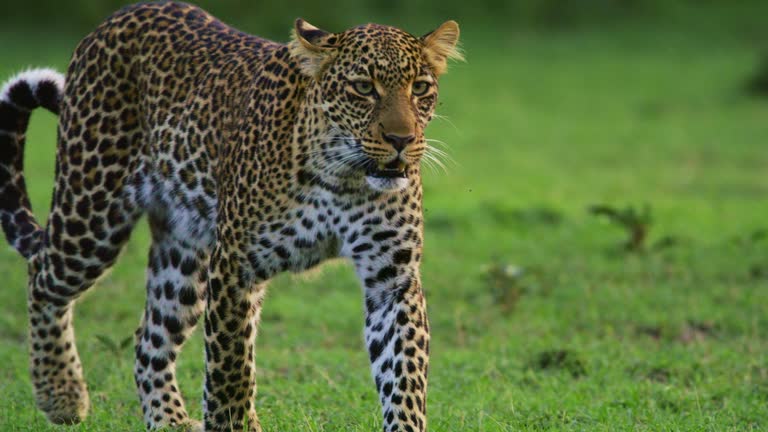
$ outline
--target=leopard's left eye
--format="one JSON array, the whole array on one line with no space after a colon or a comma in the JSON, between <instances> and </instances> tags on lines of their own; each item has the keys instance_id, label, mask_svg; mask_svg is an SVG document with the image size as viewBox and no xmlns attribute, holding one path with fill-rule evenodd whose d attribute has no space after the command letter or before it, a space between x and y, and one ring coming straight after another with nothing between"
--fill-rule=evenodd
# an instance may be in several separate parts
<instances>
[{"instance_id":1,"label":"leopard's left eye","mask_svg":"<svg viewBox=\"0 0 768 432\"><path fill-rule=\"evenodd\" d=\"M375 88L372 82L368 81L357 81L353 83L353 87L356 92L363 96L370 96L375 94Z\"/></svg>"},{"instance_id":2,"label":"leopard's left eye","mask_svg":"<svg viewBox=\"0 0 768 432\"><path fill-rule=\"evenodd\" d=\"M427 93L430 88L431 84L429 82L423 81L416 81L412 86L412 94L415 96L422 96Z\"/></svg>"}]
</instances>

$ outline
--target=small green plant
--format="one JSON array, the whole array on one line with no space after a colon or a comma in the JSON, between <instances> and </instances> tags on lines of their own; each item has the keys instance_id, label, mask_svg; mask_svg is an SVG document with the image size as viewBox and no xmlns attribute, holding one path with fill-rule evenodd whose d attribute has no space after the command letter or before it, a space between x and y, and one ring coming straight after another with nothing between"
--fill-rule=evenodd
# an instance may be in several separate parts
<instances>
[{"instance_id":1,"label":"small green plant","mask_svg":"<svg viewBox=\"0 0 768 432\"><path fill-rule=\"evenodd\" d=\"M535 369L544 370L564 370L571 374L572 378L579 378L587 375L585 362L576 352L564 349L557 349L540 352L531 364Z\"/></svg>"},{"instance_id":2,"label":"small green plant","mask_svg":"<svg viewBox=\"0 0 768 432\"><path fill-rule=\"evenodd\" d=\"M735 244L742 246L750 247L758 245L768 239L768 229L757 229L747 233L743 235L739 235L733 238L732 241Z\"/></svg>"},{"instance_id":3,"label":"small green plant","mask_svg":"<svg viewBox=\"0 0 768 432\"><path fill-rule=\"evenodd\" d=\"M535 226L534 225L556 226L561 224L565 218L563 214L559 210L546 206L534 206L523 208L510 208L499 202L485 202L480 204L480 210L490 218L495 223L499 225L508 226L514 224Z\"/></svg>"},{"instance_id":4,"label":"small green plant","mask_svg":"<svg viewBox=\"0 0 768 432\"><path fill-rule=\"evenodd\" d=\"M749 274L750 278L757 280L768 279L768 264L756 263L749 266Z\"/></svg>"},{"instance_id":5,"label":"small green plant","mask_svg":"<svg viewBox=\"0 0 768 432\"><path fill-rule=\"evenodd\" d=\"M118 360L122 358L122 352L131 346L135 337L131 336L126 337L118 342L113 339L108 335L101 334L97 334L95 337L101 346L103 350L109 352L117 358Z\"/></svg>"},{"instance_id":6,"label":"small green plant","mask_svg":"<svg viewBox=\"0 0 768 432\"><path fill-rule=\"evenodd\" d=\"M557 210L549 207L541 206L519 209L511 211L511 215L521 223L533 225L536 224L556 226L562 223L564 219L563 214Z\"/></svg>"},{"instance_id":7,"label":"small green plant","mask_svg":"<svg viewBox=\"0 0 768 432\"><path fill-rule=\"evenodd\" d=\"M678 339L682 344L690 344L695 342L699 342L712 337L716 337L719 329L718 325L712 321L707 320L703 321L697 320L688 320L682 327Z\"/></svg>"},{"instance_id":8,"label":"small green plant","mask_svg":"<svg viewBox=\"0 0 768 432\"><path fill-rule=\"evenodd\" d=\"M639 209L633 206L629 206L623 209L620 209L606 205L594 205L589 208L590 213L599 216L604 217L613 224L622 228L627 233L627 238L623 245L624 249L628 251L638 252L645 250L650 229L652 222L652 212L650 206L646 205Z\"/></svg>"},{"instance_id":9,"label":"small green plant","mask_svg":"<svg viewBox=\"0 0 768 432\"><path fill-rule=\"evenodd\" d=\"M627 369L628 374L636 379L643 380L665 384L670 382L674 375L673 370L666 365L635 364Z\"/></svg>"},{"instance_id":10,"label":"small green plant","mask_svg":"<svg viewBox=\"0 0 768 432\"><path fill-rule=\"evenodd\" d=\"M487 267L485 270L494 304L498 305L502 313L506 315L512 312L517 304L524 290L522 280L525 273L523 268L510 264L495 262Z\"/></svg>"},{"instance_id":11,"label":"small green plant","mask_svg":"<svg viewBox=\"0 0 768 432\"><path fill-rule=\"evenodd\" d=\"M763 54L757 66L756 70L747 83L747 91L751 94L764 97L768 96L768 52Z\"/></svg>"}]
</instances>

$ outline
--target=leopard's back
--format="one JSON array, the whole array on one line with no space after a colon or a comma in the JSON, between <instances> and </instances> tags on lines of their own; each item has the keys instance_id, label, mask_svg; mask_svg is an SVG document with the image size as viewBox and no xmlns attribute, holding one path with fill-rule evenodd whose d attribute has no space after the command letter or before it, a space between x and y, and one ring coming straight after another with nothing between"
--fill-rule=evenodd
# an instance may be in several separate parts
<instances>
[{"instance_id":1,"label":"leopard's back","mask_svg":"<svg viewBox=\"0 0 768 432\"><path fill-rule=\"evenodd\" d=\"M210 247L213 241L217 189L216 170L218 159L232 139L229 134L247 99L258 89L251 85L275 51L287 49L282 45L241 32L222 23L201 9L187 4L171 2L133 5L115 13L79 44L70 63L62 106L58 164L62 165L57 183L65 188L79 175L78 165L86 170L97 166L106 171L114 169L113 182L125 184L122 193L131 204L147 211L165 215L175 233ZM84 184L84 192L100 193L99 184ZM91 161L81 166L80 161Z\"/></svg>"}]
</instances>

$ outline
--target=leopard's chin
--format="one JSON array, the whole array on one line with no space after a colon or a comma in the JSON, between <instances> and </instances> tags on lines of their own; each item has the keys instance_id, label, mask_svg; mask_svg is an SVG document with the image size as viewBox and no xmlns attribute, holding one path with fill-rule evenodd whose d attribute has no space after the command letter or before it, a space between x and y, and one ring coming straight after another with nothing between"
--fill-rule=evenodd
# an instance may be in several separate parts
<instances>
[{"instance_id":1,"label":"leopard's chin","mask_svg":"<svg viewBox=\"0 0 768 432\"><path fill-rule=\"evenodd\" d=\"M366 180L369 186L376 191L385 192L396 192L404 189L410 184L407 175L407 165L396 158L395 160L385 165L381 166L374 164L370 164L366 170Z\"/></svg>"},{"instance_id":2,"label":"leopard's chin","mask_svg":"<svg viewBox=\"0 0 768 432\"><path fill-rule=\"evenodd\" d=\"M381 177L366 175L365 179L369 186L374 190L381 192L395 192L403 190L407 188L409 184L409 179L406 177Z\"/></svg>"}]
</instances>

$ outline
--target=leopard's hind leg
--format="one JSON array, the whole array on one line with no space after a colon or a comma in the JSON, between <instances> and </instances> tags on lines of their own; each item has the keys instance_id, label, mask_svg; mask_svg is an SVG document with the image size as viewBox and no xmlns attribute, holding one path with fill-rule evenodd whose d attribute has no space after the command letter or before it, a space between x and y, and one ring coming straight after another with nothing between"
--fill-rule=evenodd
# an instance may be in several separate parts
<instances>
[{"instance_id":1,"label":"leopard's hind leg","mask_svg":"<svg viewBox=\"0 0 768 432\"><path fill-rule=\"evenodd\" d=\"M82 174L77 167L68 169L69 175L60 173L56 186L51 213L44 237L43 248L31 258L29 265L28 308L30 324L30 366L37 404L53 423L76 423L83 419L89 407L88 395L76 346L73 324L74 303L115 261L141 212L122 187L108 187L125 181L126 170L117 166L112 167L100 166L93 170L105 179L103 183L90 188L78 180Z\"/></svg>"},{"instance_id":2,"label":"leopard's hind leg","mask_svg":"<svg viewBox=\"0 0 768 432\"><path fill-rule=\"evenodd\" d=\"M75 423L84 419L89 407L89 399L78 353L75 344L73 321L74 302L113 264L141 213L130 187L133 158L130 147L138 145L142 137L138 131L110 133L114 119L103 118L102 122L111 126L99 136L70 135L67 125L62 125L57 162L57 177L51 210L41 250L30 259L29 270L28 305L30 325L30 366L37 404L53 423Z\"/></svg>"},{"instance_id":3,"label":"leopard's hind leg","mask_svg":"<svg viewBox=\"0 0 768 432\"><path fill-rule=\"evenodd\" d=\"M144 141L133 92L118 93L100 84L104 77L88 75L84 71L71 73L65 90L63 76L51 70L35 70L22 73L7 83L0 95L0 214L6 236L11 243L28 261L28 298L30 371L37 405L53 423L76 424L88 414L89 398L75 341L73 322L74 303L115 260L141 213L131 185L140 160ZM42 229L34 219L26 192L22 168L25 131L30 109L43 106L54 112L60 111L55 188L46 228ZM113 83L119 78L111 70L95 68ZM89 59L101 64L110 59ZM76 55L73 64L80 60Z\"/></svg>"}]
</instances>

